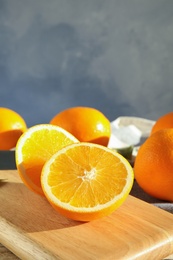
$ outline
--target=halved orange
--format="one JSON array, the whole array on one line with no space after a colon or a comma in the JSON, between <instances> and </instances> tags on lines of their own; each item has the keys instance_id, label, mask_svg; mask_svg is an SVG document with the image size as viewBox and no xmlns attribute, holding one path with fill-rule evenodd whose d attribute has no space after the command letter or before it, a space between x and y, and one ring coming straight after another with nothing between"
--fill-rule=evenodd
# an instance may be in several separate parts
<instances>
[{"instance_id":1,"label":"halved orange","mask_svg":"<svg viewBox=\"0 0 173 260\"><path fill-rule=\"evenodd\" d=\"M41 125L36 125L29 128L22 135L19 139L17 143L15 152L16 164L19 174L22 180L27 187L33 191L41 195L45 195L44 194L41 187L40 178L42 168L44 164L52 155L65 146L79 141L76 138L65 130L60 127L49 124L39 124Z\"/></svg>"},{"instance_id":2,"label":"halved orange","mask_svg":"<svg viewBox=\"0 0 173 260\"><path fill-rule=\"evenodd\" d=\"M133 169L127 160L121 155L101 145L89 143L81 143L83 142L69 145L60 150L51 157L45 164L42 170L41 179L41 185L47 199L54 208L65 216L72 219L80 221L90 221L107 215L111 213L123 203L127 197L132 187L134 178Z\"/></svg>"}]
</instances>

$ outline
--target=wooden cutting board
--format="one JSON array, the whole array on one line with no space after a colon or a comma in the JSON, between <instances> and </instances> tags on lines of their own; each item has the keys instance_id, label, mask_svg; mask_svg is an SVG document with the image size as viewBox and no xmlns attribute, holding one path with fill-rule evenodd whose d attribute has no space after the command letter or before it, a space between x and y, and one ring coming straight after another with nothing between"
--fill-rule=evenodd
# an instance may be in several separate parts
<instances>
[{"instance_id":1,"label":"wooden cutting board","mask_svg":"<svg viewBox=\"0 0 173 260\"><path fill-rule=\"evenodd\" d=\"M45 198L39 196L27 189L21 181L16 170L0 170L0 178L5 179L0 184L0 242L20 258L29 260L30 259L41 260L50 259L93 260L112 259L116 260L149 259L156 260L161 259L173 253L173 215L161 209L157 208L130 195L123 205L112 214L99 220L83 223L68 219L57 213L50 205Z\"/></svg>"}]
</instances>

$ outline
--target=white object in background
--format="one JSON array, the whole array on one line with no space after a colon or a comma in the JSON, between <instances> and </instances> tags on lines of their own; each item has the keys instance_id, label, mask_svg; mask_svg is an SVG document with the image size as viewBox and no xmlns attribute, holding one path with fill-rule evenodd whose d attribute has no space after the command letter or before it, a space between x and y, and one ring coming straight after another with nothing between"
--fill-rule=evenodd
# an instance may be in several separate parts
<instances>
[{"instance_id":1,"label":"white object in background","mask_svg":"<svg viewBox=\"0 0 173 260\"><path fill-rule=\"evenodd\" d=\"M155 122L156 121L149 120L144 118L136 117L128 117L122 116L124 117L119 117L113 121L111 123L112 133L109 142L108 147L111 148L122 148L130 146L141 145L139 144L150 135L150 132Z\"/></svg>"}]
</instances>

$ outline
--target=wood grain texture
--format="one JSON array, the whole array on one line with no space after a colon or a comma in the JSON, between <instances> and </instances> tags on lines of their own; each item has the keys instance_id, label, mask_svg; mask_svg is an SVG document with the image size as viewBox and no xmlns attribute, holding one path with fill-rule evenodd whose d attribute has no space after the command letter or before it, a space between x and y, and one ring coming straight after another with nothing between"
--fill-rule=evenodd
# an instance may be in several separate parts
<instances>
[{"instance_id":1,"label":"wood grain texture","mask_svg":"<svg viewBox=\"0 0 173 260\"><path fill-rule=\"evenodd\" d=\"M0 259L3 260L18 260L20 259L16 256L14 254L1 244L0 245Z\"/></svg>"},{"instance_id":2,"label":"wood grain texture","mask_svg":"<svg viewBox=\"0 0 173 260\"><path fill-rule=\"evenodd\" d=\"M19 178L16 170L3 171L3 169L0 173L0 178L5 179L0 184L0 242L20 258L25 259L85 259L93 260L100 259L118 259L122 260L133 259L148 259L157 260L162 259L173 253L173 215L138 199L130 195L121 207L112 214L107 217L94 221L86 223L77 222L66 218L54 211L45 198L35 194L26 188Z\"/></svg>"}]
</instances>

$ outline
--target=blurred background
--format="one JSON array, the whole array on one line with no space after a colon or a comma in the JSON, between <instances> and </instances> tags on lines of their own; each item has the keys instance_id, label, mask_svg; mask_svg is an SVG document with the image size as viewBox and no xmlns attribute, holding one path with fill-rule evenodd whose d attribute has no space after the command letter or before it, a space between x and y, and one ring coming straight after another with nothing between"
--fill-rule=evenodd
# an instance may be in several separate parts
<instances>
[{"instance_id":1,"label":"blurred background","mask_svg":"<svg viewBox=\"0 0 173 260\"><path fill-rule=\"evenodd\" d=\"M90 106L101 110L111 121L120 116L137 116L155 120L163 114L173 110L173 4L172 0L83 0L0 0L0 106L11 108L23 116L28 126L40 123L47 123L55 114L68 107L77 106Z\"/></svg>"}]
</instances>

